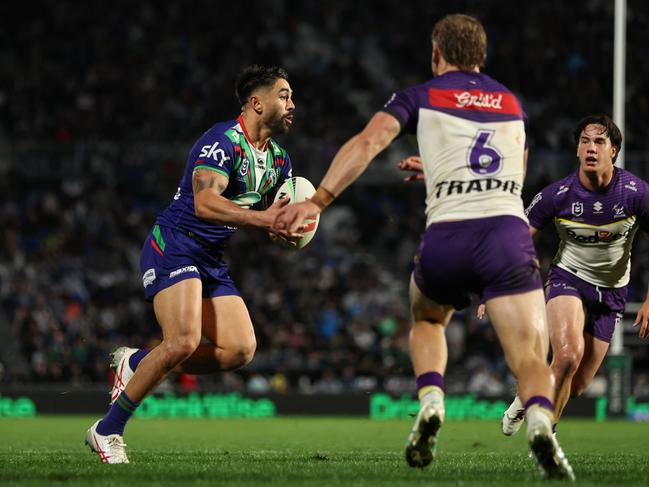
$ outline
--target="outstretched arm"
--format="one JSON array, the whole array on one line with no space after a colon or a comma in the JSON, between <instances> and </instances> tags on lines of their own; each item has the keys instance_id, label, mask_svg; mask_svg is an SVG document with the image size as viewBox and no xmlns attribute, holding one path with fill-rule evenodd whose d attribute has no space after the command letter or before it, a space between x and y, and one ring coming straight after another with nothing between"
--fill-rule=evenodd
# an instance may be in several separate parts
<instances>
[{"instance_id":1,"label":"outstretched arm","mask_svg":"<svg viewBox=\"0 0 649 487\"><path fill-rule=\"evenodd\" d=\"M338 152L312 200L324 209L332 200L330 196L337 197L365 171L371 161L393 141L400 131L400 124L394 116L384 112L377 112L361 132L347 141Z\"/></svg>"},{"instance_id":2,"label":"outstretched arm","mask_svg":"<svg viewBox=\"0 0 649 487\"><path fill-rule=\"evenodd\" d=\"M393 141L400 131L400 124L394 116L384 112L377 112L361 132L350 139L339 150L314 196L309 200L300 203L289 205L281 210L273 226L278 230L285 229L290 233L298 231L305 218L318 215L338 196L364 172L371 161Z\"/></svg>"}]
</instances>

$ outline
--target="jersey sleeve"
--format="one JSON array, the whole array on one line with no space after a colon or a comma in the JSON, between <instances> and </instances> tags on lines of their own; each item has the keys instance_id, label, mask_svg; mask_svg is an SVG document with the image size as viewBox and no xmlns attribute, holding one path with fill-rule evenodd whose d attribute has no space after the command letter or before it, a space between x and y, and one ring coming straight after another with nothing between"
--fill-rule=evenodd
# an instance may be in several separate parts
<instances>
[{"instance_id":1,"label":"jersey sleeve","mask_svg":"<svg viewBox=\"0 0 649 487\"><path fill-rule=\"evenodd\" d=\"M381 111L388 113L396 118L400 124L402 133L416 133L419 105L415 90L410 88L401 91L395 92L383 107Z\"/></svg>"},{"instance_id":2,"label":"jersey sleeve","mask_svg":"<svg viewBox=\"0 0 649 487\"><path fill-rule=\"evenodd\" d=\"M649 184L643 181L642 188L643 189L642 194L639 200L638 207L636 210L636 217L640 228L644 233L649 233Z\"/></svg>"},{"instance_id":3,"label":"jersey sleeve","mask_svg":"<svg viewBox=\"0 0 649 487\"><path fill-rule=\"evenodd\" d=\"M555 192L552 185L545 187L541 192L536 194L528 206L525 210L525 213L528 218L530 226L538 230L544 228L548 223L552 221L555 215L555 207L554 196Z\"/></svg>"},{"instance_id":4,"label":"jersey sleeve","mask_svg":"<svg viewBox=\"0 0 649 487\"><path fill-rule=\"evenodd\" d=\"M197 146L192 154L193 162L193 170L200 169L205 169L217 172L223 175L229 179L231 173L235 170L236 160L236 149L240 146L235 146L231 140L223 134L213 137L204 137Z\"/></svg>"}]
</instances>

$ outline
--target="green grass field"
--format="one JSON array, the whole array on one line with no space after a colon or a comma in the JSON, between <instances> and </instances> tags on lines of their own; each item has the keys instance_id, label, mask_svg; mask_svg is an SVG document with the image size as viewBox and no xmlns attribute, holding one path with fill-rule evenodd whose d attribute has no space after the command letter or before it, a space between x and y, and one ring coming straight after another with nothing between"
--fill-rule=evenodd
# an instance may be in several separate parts
<instances>
[{"instance_id":1,"label":"green grass field","mask_svg":"<svg viewBox=\"0 0 649 487\"><path fill-rule=\"evenodd\" d=\"M66 417L41 417L21 420L0 419L0 485L30 486L35 485L124 486L165 485L362 486L428 485L511 486L539 482L535 466L528 456L523 434L509 439L501 435L497 422L477 421L448 421L442 429L438 457L432 466L423 471L409 468L404 461L402 447L410 427L410 421L372 421L368 419L336 418L291 418L246 420L133 420L125 435L131 464L105 466L82 444L85 431L94 418ZM649 444L649 425L618 422L565 421L560 427L560 439L576 473L579 485L649 486L647 451Z\"/></svg>"}]
</instances>

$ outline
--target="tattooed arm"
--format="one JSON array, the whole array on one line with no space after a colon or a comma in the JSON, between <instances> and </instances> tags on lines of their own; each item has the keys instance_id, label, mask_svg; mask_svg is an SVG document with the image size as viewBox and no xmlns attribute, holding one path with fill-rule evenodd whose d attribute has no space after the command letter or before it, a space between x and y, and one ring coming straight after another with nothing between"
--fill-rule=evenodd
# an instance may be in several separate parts
<instances>
[{"instance_id":1,"label":"tattooed arm","mask_svg":"<svg viewBox=\"0 0 649 487\"><path fill-rule=\"evenodd\" d=\"M276 215L280 208L288 204L288 198L274 204L264 211L257 211L242 208L221 195L228 185L228 178L222 174L208 169L198 168L193 173L192 178L195 212L199 219L214 223L232 226L252 226L264 228L270 230Z\"/></svg>"}]
</instances>

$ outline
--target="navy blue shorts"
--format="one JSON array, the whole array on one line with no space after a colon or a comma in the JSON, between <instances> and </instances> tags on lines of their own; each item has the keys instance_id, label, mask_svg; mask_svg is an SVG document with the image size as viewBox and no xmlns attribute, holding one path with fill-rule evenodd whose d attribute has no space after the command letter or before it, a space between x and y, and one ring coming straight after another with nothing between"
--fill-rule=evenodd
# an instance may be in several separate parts
<instances>
[{"instance_id":1,"label":"navy blue shorts","mask_svg":"<svg viewBox=\"0 0 649 487\"><path fill-rule=\"evenodd\" d=\"M157 293L185 279L198 278L202 281L202 298L208 298L240 294L229 274L227 265L220 251L213 249L189 236L178 229L155 225L145 240L142 250L140 262L141 273L145 296L150 302Z\"/></svg>"},{"instance_id":2,"label":"navy blue shorts","mask_svg":"<svg viewBox=\"0 0 649 487\"><path fill-rule=\"evenodd\" d=\"M414 279L419 289L424 295L438 304L451 305L457 309L466 308L470 303L470 294L477 294L485 301L495 297L522 293L543 288L535 252L527 223L521 219L513 216L498 216L489 218L437 223L431 224L425 232L415 258Z\"/></svg>"},{"instance_id":3,"label":"navy blue shorts","mask_svg":"<svg viewBox=\"0 0 649 487\"><path fill-rule=\"evenodd\" d=\"M584 331L604 342L610 343L616 325L621 322L626 304L626 300L628 291L626 286L619 288L608 288L592 285L573 274L563 269L553 265L550 270L545 287L546 302L558 296L574 296L581 300L586 312L586 321L584 327Z\"/></svg>"}]
</instances>

